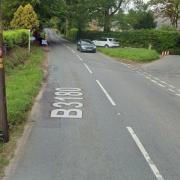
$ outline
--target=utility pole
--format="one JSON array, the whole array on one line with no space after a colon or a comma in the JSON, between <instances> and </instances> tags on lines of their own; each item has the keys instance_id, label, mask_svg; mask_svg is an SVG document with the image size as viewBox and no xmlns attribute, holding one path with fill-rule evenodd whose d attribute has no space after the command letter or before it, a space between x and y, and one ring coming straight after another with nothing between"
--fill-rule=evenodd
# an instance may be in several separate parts
<instances>
[{"instance_id":1,"label":"utility pole","mask_svg":"<svg viewBox=\"0 0 180 180\"><path fill-rule=\"evenodd\" d=\"M8 142L9 140L8 124L7 117L7 111L6 98L6 94L5 77L4 65L3 58L3 30L2 13L2 0L0 0L0 136L3 140L4 143Z\"/></svg>"}]
</instances>

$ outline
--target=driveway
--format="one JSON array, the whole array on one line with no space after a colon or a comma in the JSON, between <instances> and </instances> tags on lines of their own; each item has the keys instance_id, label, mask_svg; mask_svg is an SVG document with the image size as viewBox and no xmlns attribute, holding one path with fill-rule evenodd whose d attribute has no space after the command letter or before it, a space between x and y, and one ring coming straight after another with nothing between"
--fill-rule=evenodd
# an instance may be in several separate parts
<instances>
[{"instance_id":1,"label":"driveway","mask_svg":"<svg viewBox=\"0 0 180 180\"><path fill-rule=\"evenodd\" d=\"M180 56L174 56L170 55L172 56L167 56L157 61L147 64L143 65L142 68L143 69L147 72L154 75L155 76L166 82L171 85L177 87L179 90L180 88Z\"/></svg>"}]
</instances>

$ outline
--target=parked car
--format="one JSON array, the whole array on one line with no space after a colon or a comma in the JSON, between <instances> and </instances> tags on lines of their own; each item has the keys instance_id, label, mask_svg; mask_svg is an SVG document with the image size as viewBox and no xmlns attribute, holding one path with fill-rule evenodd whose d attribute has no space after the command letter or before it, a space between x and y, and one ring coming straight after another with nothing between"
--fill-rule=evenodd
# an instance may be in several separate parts
<instances>
[{"instance_id":1,"label":"parked car","mask_svg":"<svg viewBox=\"0 0 180 180\"><path fill-rule=\"evenodd\" d=\"M119 41L117 39L113 38L101 38L97 40L94 40L93 42L96 46L109 48L112 47L119 47Z\"/></svg>"},{"instance_id":2,"label":"parked car","mask_svg":"<svg viewBox=\"0 0 180 180\"><path fill-rule=\"evenodd\" d=\"M90 40L86 39L82 39L78 41L77 46L77 50L78 50L82 52L94 52L95 54L96 50L96 47L94 43Z\"/></svg>"}]
</instances>

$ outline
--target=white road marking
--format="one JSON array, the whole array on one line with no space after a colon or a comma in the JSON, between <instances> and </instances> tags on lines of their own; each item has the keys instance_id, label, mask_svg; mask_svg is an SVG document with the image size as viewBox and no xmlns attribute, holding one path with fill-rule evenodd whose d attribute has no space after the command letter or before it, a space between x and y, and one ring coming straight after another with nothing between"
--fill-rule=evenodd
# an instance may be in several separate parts
<instances>
[{"instance_id":1,"label":"white road marking","mask_svg":"<svg viewBox=\"0 0 180 180\"><path fill-rule=\"evenodd\" d=\"M156 84L159 85L159 86L164 88L165 86L159 83Z\"/></svg>"},{"instance_id":2,"label":"white road marking","mask_svg":"<svg viewBox=\"0 0 180 180\"><path fill-rule=\"evenodd\" d=\"M157 180L164 180L163 176L161 175L158 169L154 163L151 159L148 153L139 139L132 128L131 127L127 127L127 129L131 135L137 146L143 155L148 164L156 177Z\"/></svg>"},{"instance_id":3,"label":"white road marking","mask_svg":"<svg viewBox=\"0 0 180 180\"><path fill-rule=\"evenodd\" d=\"M145 77L145 78L150 80L151 78L152 77L146 76Z\"/></svg>"},{"instance_id":4,"label":"white road marking","mask_svg":"<svg viewBox=\"0 0 180 180\"><path fill-rule=\"evenodd\" d=\"M162 83L167 85L168 84L164 81L159 81Z\"/></svg>"},{"instance_id":5,"label":"white road marking","mask_svg":"<svg viewBox=\"0 0 180 180\"><path fill-rule=\"evenodd\" d=\"M71 50L73 54L74 53L75 55L75 52L72 48Z\"/></svg>"},{"instance_id":6,"label":"white road marking","mask_svg":"<svg viewBox=\"0 0 180 180\"><path fill-rule=\"evenodd\" d=\"M169 87L175 89L175 86L171 85L169 85Z\"/></svg>"},{"instance_id":7,"label":"white road marking","mask_svg":"<svg viewBox=\"0 0 180 180\"><path fill-rule=\"evenodd\" d=\"M156 83L157 85L158 82L152 79L151 78L151 82Z\"/></svg>"},{"instance_id":8,"label":"white road marking","mask_svg":"<svg viewBox=\"0 0 180 180\"><path fill-rule=\"evenodd\" d=\"M96 80L97 84L99 85L101 89L104 93L110 102L113 106L116 106L116 103L114 101L105 89L99 81L100 80Z\"/></svg>"},{"instance_id":9,"label":"white road marking","mask_svg":"<svg viewBox=\"0 0 180 180\"><path fill-rule=\"evenodd\" d=\"M83 61L83 59L78 55L76 55L80 61Z\"/></svg>"},{"instance_id":10,"label":"white road marking","mask_svg":"<svg viewBox=\"0 0 180 180\"><path fill-rule=\"evenodd\" d=\"M92 74L94 73L92 71L86 63L83 63L83 64L91 75Z\"/></svg>"},{"instance_id":11,"label":"white road marking","mask_svg":"<svg viewBox=\"0 0 180 180\"><path fill-rule=\"evenodd\" d=\"M138 71L137 73L142 76L144 76L144 74L143 73Z\"/></svg>"},{"instance_id":12,"label":"white road marking","mask_svg":"<svg viewBox=\"0 0 180 180\"><path fill-rule=\"evenodd\" d=\"M180 97L180 94L176 94L176 95Z\"/></svg>"},{"instance_id":13,"label":"white road marking","mask_svg":"<svg viewBox=\"0 0 180 180\"><path fill-rule=\"evenodd\" d=\"M176 92L172 89L168 89L169 91L174 93Z\"/></svg>"},{"instance_id":14,"label":"white road marking","mask_svg":"<svg viewBox=\"0 0 180 180\"><path fill-rule=\"evenodd\" d=\"M78 101L74 101L74 98L79 99L83 99L83 93L82 93L80 88L56 88L54 95L55 94L54 100L55 100L52 105L53 106L53 110L51 110L50 117L53 118L75 118L79 119L82 118L82 109L83 105L82 103ZM66 99L71 100L70 102L68 101L67 103Z\"/></svg>"},{"instance_id":15,"label":"white road marking","mask_svg":"<svg viewBox=\"0 0 180 180\"><path fill-rule=\"evenodd\" d=\"M154 77L154 79L159 81L160 79L156 77Z\"/></svg>"}]
</instances>

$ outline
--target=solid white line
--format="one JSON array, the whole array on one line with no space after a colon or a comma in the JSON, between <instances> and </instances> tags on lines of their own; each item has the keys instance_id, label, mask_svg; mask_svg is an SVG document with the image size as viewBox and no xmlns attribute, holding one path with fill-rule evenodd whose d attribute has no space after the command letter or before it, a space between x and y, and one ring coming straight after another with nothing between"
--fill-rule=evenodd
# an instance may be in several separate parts
<instances>
[{"instance_id":1,"label":"solid white line","mask_svg":"<svg viewBox=\"0 0 180 180\"><path fill-rule=\"evenodd\" d=\"M148 164L156 177L157 180L164 180L163 176L161 175L158 169L154 163L151 159L148 153L139 139L132 128L131 127L127 127L127 129L131 135L137 146L143 155Z\"/></svg>"},{"instance_id":2,"label":"solid white line","mask_svg":"<svg viewBox=\"0 0 180 180\"><path fill-rule=\"evenodd\" d=\"M110 102L113 106L116 106L116 104L108 93L99 81L100 80L96 80L97 83L100 87Z\"/></svg>"},{"instance_id":3,"label":"solid white line","mask_svg":"<svg viewBox=\"0 0 180 180\"><path fill-rule=\"evenodd\" d=\"M90 74L93 74L92 70L90 69L86 63L83 63L83 64L86 68Z\"/></svg>"}]
</instances>

